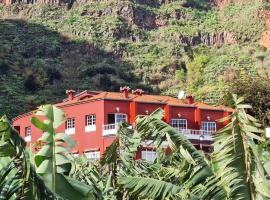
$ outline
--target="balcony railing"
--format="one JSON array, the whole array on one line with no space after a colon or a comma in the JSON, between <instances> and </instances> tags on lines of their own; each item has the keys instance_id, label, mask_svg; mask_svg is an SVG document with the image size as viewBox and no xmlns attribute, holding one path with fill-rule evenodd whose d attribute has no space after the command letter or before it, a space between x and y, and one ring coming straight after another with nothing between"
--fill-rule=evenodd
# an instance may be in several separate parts
<instances>
[{"instance_id":1,"label":"balcony railing","mask_svg":"<svg viewBox=\"0 0 270 200\"><path fill-rule=\"evenodd\" d=\"M195 130L196 129L186 129L174 128L177 130L181 133L185 135L188 139L199 140L208 141L212 141L213 139L213 137L212 137L215 132L215 131ZM103 125L103 136L116 135L117 131L119 127L119 123L114 123L116 124L111 124ZM132 128L131 126L130 128Z\"/></svg>"},{"instance_id":2,"label":"balcony railing","mask_svg":"<svg viewBox=\"0 0 270 200\"><path fill-rule=\"evenodd\" d=\"M181 133L187 136L188 139L201 140L208 141L212 141L213 139L213 137L212 137L215 132L215 131L196 130L192 129L182 129L174 128L176 129Z\"/></svg>"},{"instance_id":3,"label":"balcony railing","mask_svg":"<svg viewBox=\"0 0 270 200\"><path fill-rule=\"evenodd\" d=\"M116 135L119 125L118 123L114 123L116 124L111 124L103 125L103 136L114 135Z\"/></svg>"}]
</instances>

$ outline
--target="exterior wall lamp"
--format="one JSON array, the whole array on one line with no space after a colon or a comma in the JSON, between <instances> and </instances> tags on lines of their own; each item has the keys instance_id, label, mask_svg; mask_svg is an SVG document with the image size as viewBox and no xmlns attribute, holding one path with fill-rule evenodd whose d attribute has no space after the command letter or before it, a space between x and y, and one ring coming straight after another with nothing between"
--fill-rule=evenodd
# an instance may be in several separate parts
<instances>
[{"instance_id":1,"label":"exterior wall lamp","mask_svg":"<svg viewBox=\"0 0 270 200\"><path fill-rule=\"evenodd\" d=\"M116 107L116 111L119 112L120 110L120 108L118 107Z\"/></svg>"},{"instance_id":2,"label":"exterior wall lamp","mask_svg":"<svg viewBox=\"0 0 270 200\"><path fill-rule=\"evenodd\" d=\"M202 143L204 139L204 135L200 135L199 139L200 141L200 150L202 150Z\"/></svg>"},{"instance_id":3,"label":"exterior wall lamp","mask_svg":"<svg viewBox=\"0 0 270 200\"><path fill-rule=\"evenodd\" d=\"M179 118L182 116L181 113L179 113L177 114Z\"/></svg>"},{"instance_id":4,"label":"exterior wall lamp","mask_svg":"<svg viewBox=\"0 0 270 200\"><path fill-rule=\"evenodd\" d=\"M145 114L148 115L149 113L149 111L147 110L145 110Z\"/></svg>"},{"instance_id":5,"label":"exterior wall lamp","mask_svg":"<svg viewBox=\"0 0 270 200\"><path fill-rule=\"evenodd\" d=\"M209 116L207 116L207 120L210 121L211 119L211 117Z\"/></svg>"}]
</instances>

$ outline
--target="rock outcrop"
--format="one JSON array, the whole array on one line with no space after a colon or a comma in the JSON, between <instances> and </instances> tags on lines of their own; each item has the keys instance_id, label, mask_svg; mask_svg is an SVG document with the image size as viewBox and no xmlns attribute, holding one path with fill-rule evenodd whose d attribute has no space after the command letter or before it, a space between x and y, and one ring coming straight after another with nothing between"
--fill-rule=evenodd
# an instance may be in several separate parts
<instances>
[{"instance_id":1,"label":"rock outcrop","mask_svg":"<svg viewBox=\"0 0 270 200\"><path fill-rule=\"evenodd\" d=\"M205 34L197 33L195 36L191 37L184 37L180 36L177 40L177 43L180 44L185 44L189 46L195 46L200 44L204 44L208 46L214 45L229 44L233 44L237 43L236 37L231 33L229 32L223 32L219 33L209 33Z\"/></svg>"},{"instance_id":2,"label":"rock outcrop","mask_svg":"<svg viewBox=\"0 0 270 200\"><path fill-rule=\"evenodd\" d=\"M261 46L268 49L270 46L270 11L261 11L261 15L263 18L265 22L265 29L262 34L259 42Z\"/></svg>"}]
</instances>

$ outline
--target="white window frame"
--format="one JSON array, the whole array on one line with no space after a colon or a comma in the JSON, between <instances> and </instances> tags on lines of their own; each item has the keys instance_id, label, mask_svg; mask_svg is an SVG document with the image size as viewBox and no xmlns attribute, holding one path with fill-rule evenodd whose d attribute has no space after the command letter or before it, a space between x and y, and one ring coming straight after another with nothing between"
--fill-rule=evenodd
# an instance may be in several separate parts
<instances>
[{"instance_id":1,"label":"white window frame","mask_svg":"<svg viewBox=\"0 0 270 200\"><path fill-rule=\"evenodd\" d=\"M123 113L114 113L115 115L115 123L117 124L121 122L127 122L127 114ZM121 116L121 119L119 120L116 118L119 116Z\"/></svg>"},{"instance_id":2,"label":"white window frame","mask_svg":"<svg viewBox=\"0 0 270 200\"><path fill-rule=\"evenodd\" d=\"M96 125L96 114L88 114L90 115L86 115L86 126L95 125Z\"/></svg>"},{"instance_id":3,"label":"white window frame","mask_svg":"<svg viewBox=\"0 0 270 200\"><path fill-rule=\"evenodd\" d=\"M209 132L216 132L216 128L217 126L216 122L210 121L202 121L201 124L201 130L203 130Z\"/></svg>"},{"instance_id":4,"label":"white window frame","mask_svg":"<svg viewBox=\"0 0 270 200\"><path fill-rule=\"evenodd\" d=\"M141 158L149 162L152 162L153 163L157 156L157 154L156 150L152 149L148 150L150 149L142 149L141 152Z\"/></svg>"},{"instance_id":5,"label":"white window frame","mask_svg":"<svg viewBox=\"0 0 270 200\"><path fill-rule=\"evenodd\" d=\"M176 129L179 130L183 129L187 129L187 119L171 119L171 126Z\"/></svg>"},{"instance_id":6,"label":"white window frame","mask_svg":"<svg viewBox=\"0 0 270 200\"><path fill-rule=\"evenodd\" d=\"M25 140L26 142L30 142L31 141L32 131L31 126L27 126L29 127L25 127Z\"/></svg>"},{"instance_id":7,"label":"white window frame","mask_svg":"<svg viewBox=\"0 0 270 200\"><path fill-rule=\"evenodd\" d=\"M92 132L96 131L96 114L88 114L90 115L86 115L86 120L85 118L86 122L85 127L85 132Z\"/></svg>"},{"instance_id":8,"label":"white window frame","mask_svg":"<svg viewBox=\"0 0 270 200\"><path fill-rule=\"evenodd\" d=\"M65 133L68 134L75 134L75 125L76 121L75 123L75 117L70 117L72 118L67 118L66 123L66 128Z\"/></svg>"},{"instance_id":9,"label":"white window frame","mask_svg":"<svg viewBox=\"0 0 270 200\"><path fill-rule=\"evenodd\" d=\"M95 161L100 160L100 151L85 151L84 154L88 160L89 159L91 161Z\"/></svg>"}]
</instances>

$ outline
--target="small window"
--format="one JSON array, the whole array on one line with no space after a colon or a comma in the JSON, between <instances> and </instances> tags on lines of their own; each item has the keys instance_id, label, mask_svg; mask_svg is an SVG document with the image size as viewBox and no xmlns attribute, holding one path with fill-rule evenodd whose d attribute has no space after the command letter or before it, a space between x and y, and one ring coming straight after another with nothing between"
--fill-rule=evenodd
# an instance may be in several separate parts
<instances>
[{"instance_id":1,"label":"small window","mask_svg":"<svg viewBox=\"0 0 270 200\"><path fill-rule=\"evenodd\" d=\"M94 114L90 115L87 115L86 118L86 126L95 125L96 123L96 115Z\"/></svg>"},{"instance_id":2,"label":"small window","mask_svg":"<svg viewBox=\"0 0 270 200\"><path fill-rule=\"evenodd\" d=\"M143 159L150 162L154 162L154 161L156 158L156 151L154 150L146 150L148 149L144 150L141 151L142 155L142 159Z\"/></svg>"},{"instance_id":3,"label":"small window","mask_svg":"<svg viewBox=\"0 0 270 200\"><path fill-rule=\"evenodd\" d=\"M25 129L25 137L30 137L31 135L31 126L27 127Z\"/></svg>"},{"instance_id":4,"label":"small window","mask_svg":"<svg viewBox=\"0 0 270 200\"><path fill-rule=\"evenodd\" d=\"M215 132L216 130L216 122L202 122L201 127L202 130L211 132Z\"/></svg>"},{"instance_id":5,"label":"small window","mask_svg":"<svg viewBox=\"0 0 270 200\"><path fill-rule=\"evenodd\" d=\"M75 128L75 118L68 118L66 122L66 129L71 129Z\"/></svg>"},{"instance_id":6,"label":"small window","mask_svg":"<svg viewBox=\"0 0 270 200\"><path fill-rule=\"evenodd\" d=\"M171 122L171 126L174 128L179 130L180 129L187 129L187 120L185 119L172 119Z\"/></svg>"},{"instance_id":7,"label":"small window","mask_svg":"<svg viewBox=\"0 0 270 200\"><path fill-rule=\"evenodd\" d=\"M85 156L91 161L96 161L100 159L100 151L90 151L88 152L84 152Z\"/></svg>"}]
</instances>

